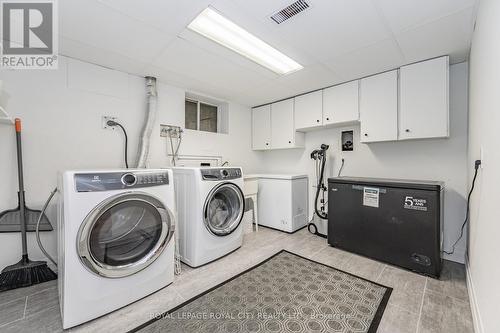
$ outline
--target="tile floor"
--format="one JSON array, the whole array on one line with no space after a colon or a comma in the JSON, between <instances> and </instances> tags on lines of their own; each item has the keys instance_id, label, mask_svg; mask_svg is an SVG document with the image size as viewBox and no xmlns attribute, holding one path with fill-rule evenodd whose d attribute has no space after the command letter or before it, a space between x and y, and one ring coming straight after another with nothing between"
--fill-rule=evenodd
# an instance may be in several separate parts
<instances>
[{"instance_id":1,"label":"tile floor","mask_svg":"<svg viewBox=\"0 0 500 333\"><path fill-rule=\"evenodd\" d=\"M429 278L369 259L342 251L328 246L325 239L310 234L304 229L291 235L265 228L259 228L259 232L245 235L243 247L230 255L208 265L195 269L184 266L183 275L176 277L174 284L128 306L70 330L77 332L124 332L145 322L157 313L161 313L247 269L282 249L287 250L394 288L378 331L386 333L425 332L456 333L473 332L471 315L465 280L464 266L446 260L441 280ZM60 317L56 283L54 281L28 288L9 291L0 294L0 332L56 332L62 330Z\"/></svg>"}]
</instances>

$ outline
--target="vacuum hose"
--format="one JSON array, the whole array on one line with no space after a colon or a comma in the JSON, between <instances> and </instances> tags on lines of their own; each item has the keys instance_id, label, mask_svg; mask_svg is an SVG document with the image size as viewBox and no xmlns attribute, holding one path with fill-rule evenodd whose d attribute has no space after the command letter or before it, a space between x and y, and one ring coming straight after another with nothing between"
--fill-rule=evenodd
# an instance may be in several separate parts
<instances>
[{"instance_id":1,"label":"vacuum hose","mask_svg":"<svg viewBox=\"0 0 500 333\"><path fill-rule=\"evenodd\" d=\"M324 176L324 172L326 161L326 151L328 150L329 146L323 143L320 148L315 150L311 154L311 159L315 160L317 164L320 163L319 172L318 176L318 170L316 170L317 174L318 181L317 186L315 197L314 206L315 212L318 217L325 220L328 218L327 213L323 211L318 209L318 201L320 193L323 189L324 192L325 188L323 182ZM318 169L318 167L315 168Z\"/></svg>"},{"instance_id":2,"label":"vacuum hose","mask_svg":"<svg viewBox=\"0 0 500 333\"><path fill-rule=\"evenodd\" d=\"M324 171L326 160L326 156L323 156L322 158L320 171L319 180L317 186L315 198L315 212L319 218L326 220L328 218L327 213L323 212L318 209L318 201L320 192L322 189L324 185L323 186Z\"/></svg>"}]
</instances>

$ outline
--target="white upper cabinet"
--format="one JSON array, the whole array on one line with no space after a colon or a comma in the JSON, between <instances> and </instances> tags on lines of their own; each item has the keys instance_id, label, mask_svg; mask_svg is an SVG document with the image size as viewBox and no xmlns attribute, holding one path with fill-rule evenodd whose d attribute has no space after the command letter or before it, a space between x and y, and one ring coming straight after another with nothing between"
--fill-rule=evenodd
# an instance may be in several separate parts
<instances>
[{"instance_id":1,"label":"white upper cabinet","mask_svg":"<svg viewBox=\"0 0 500 333\"><path fill-rule=\"evenodd\" d=\"M399 123L399 139L403 140L408 139L447 137L449 136L449 59L447 56L438 58L402 67L400 70L400 100Z\"/></svg>"},{"instance_id":2,"label":"white upper cabinet","mask_svg":"<svg viewBox=\"0 0 500 333\"><path fill-rule=\"evenodd\" d=\"M391 141L396 141L398 138L398 70L388 72L365 78L360 80L360 141L366 143L370 142Z\"/></svg>"},{"instance_id":3,"label":"white upper cabinet","mask_svg":"<svg viewBox=\"0 0 500 333\"><path fill-rule=\"evenodd\" d=\"M271 104L271 135L272 149L277 149L294 148L299 146L303 146L303 141L304 133L296 133L294 121L294 99L292 98Z\"/></svg>"},{"instance_id":4,"label":"white upper cabinet","mask_svg":"<svg viewBox=\"0 0 500 333\"><path fill-rule=\"evenodd\" d=\"M357 121L359 120L359 80L358 80L331 87L323 90L323 125L347 123Z\"/></svg>"},{"instance_id":5,"label":"white upper cabinet","mask_svg":"<svg viewBox=\"0 0 500 333\"><path fill-rule=\"evenodd\" d=\"M254 150L297 148L304 147L305 136L304 131L323 128L350 123L360 122L360 141L364 143L416 139L449 137L449 58L446 56L409 65L387 72L309 93L261 107L252 109L252 128L253 138L252 142Z\"/></svg>"},{"instance_id":6,"label":"white upper cabinet","mask_svg":"<svg viewBox=\"0 0 500 333\"><path fill-rule=\"evenodd\" d=\"M252 109L252 148L255 150L260 150L271 149L271 105L267 105L259 107Z\"/></svg>"},{"instance_id":7,"label":"white upper cabinet","mask_svg":"<svg viewBox=\"0 0 500 333\"><path fill-rule=\"evenodd\" d=\"M258 150L281 149L294 148L300 148L304 147L305 133L295 132L294 115L294 98L285 100L252 109L252 150Z\"/></svg>"},{"instance_id":8,"label":"white upper cabinet","mask_svg":"<svg viewBox=\"0 0 500 333\"><path fill-rule=\"evenodd\" d=\"M312 92L307 94L295 97L295 128L297 131L311 129L323 125L323 90Z\"/></svg>"}]
</instances>

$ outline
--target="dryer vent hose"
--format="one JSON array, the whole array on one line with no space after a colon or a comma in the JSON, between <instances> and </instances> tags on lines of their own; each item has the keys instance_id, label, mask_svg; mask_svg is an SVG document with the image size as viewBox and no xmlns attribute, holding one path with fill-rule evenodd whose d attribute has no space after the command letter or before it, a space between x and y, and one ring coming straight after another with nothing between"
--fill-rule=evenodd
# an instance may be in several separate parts
<instances>
[{"instance_id":1,"label":"dryer vent hose","mask_svg":"<svg viewBox=\"0 0 500 333\"><path fill-rule=\"evenodd\" d=\"M139 155L137 166L139 168L146 168L149 156L150 141L151 137L153 131L156 118L157 106L157 99L156 78L147 76L146 78L147 102L147 112L145 124L142 133L140 140Z\"/></svg>"}]
</instances>

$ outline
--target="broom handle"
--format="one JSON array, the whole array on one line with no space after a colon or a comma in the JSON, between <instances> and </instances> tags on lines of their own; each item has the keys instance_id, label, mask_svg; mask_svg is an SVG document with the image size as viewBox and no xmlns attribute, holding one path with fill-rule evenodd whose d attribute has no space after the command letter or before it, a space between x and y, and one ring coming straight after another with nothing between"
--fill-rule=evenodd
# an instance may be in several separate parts
<instances>
[{"instance_id":1,"label":"broom handle","mask_svg":"<svg viewBox=\"0 0 500 333\"><path fill-rule=\"evenodd\" d=\"M19 197L20 215L21 219L20 224L22 240L22 256L23 260L27 261L27 240L26 231L25 196L24 188L23 167L22 155L21 136L21 121L18 117L15 120L16 141L17 151L18 173L19 191Z\"/></svg>"}]
</instances>

